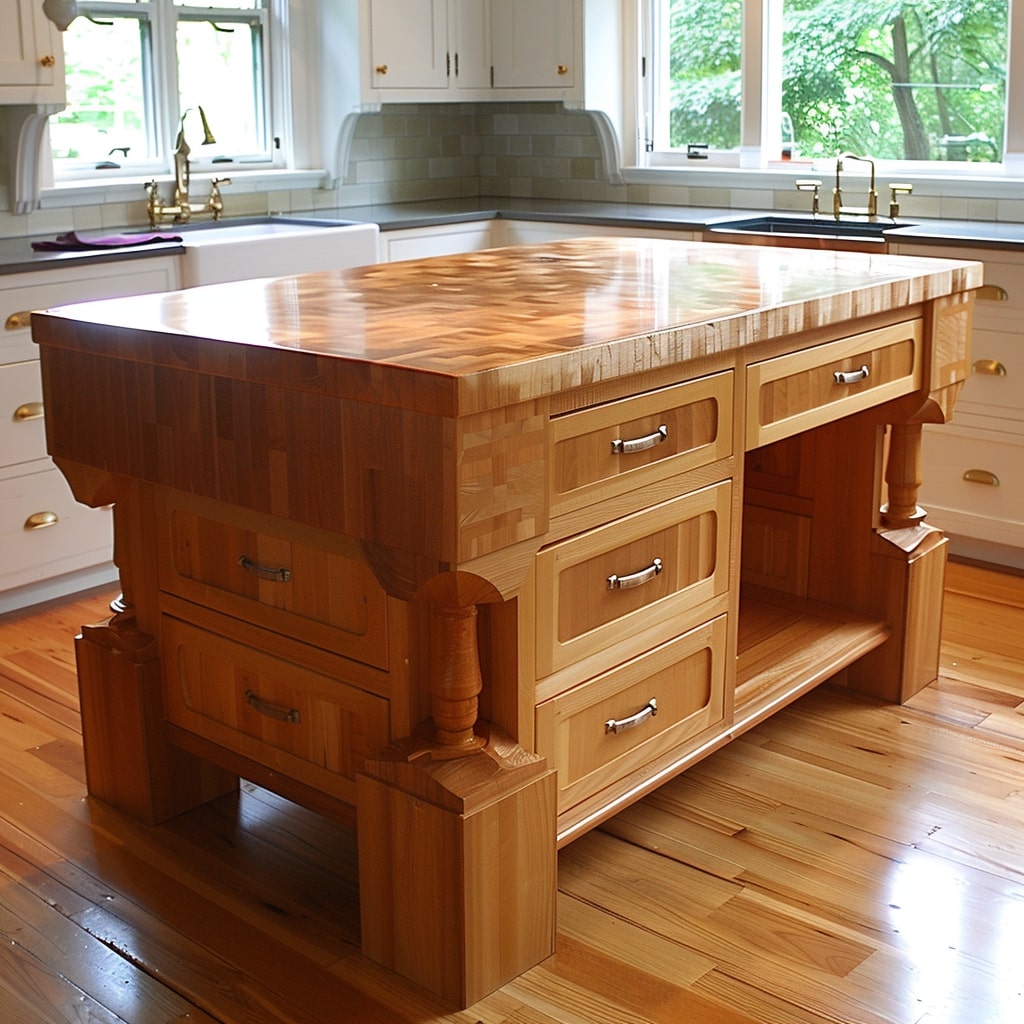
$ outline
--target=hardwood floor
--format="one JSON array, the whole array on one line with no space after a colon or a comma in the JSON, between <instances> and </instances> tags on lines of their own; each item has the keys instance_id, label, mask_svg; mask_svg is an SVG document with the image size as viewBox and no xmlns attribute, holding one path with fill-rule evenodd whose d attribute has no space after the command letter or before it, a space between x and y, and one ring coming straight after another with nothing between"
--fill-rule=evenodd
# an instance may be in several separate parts
<instances>
[{"instance_id":1,"label":"hardwood floor","mask_svg":"<svg viewBox=\"0 0 1024 1024\"><path fill-rule=\"evenodd\" d=\"M903 707L884 706L831 687L817 690L560 853L558 952L554 957L465 1012L453 1013L359 956L354 834L254 787L150 830L85 797L72 642L79 625L103 617L107 594L0 619L0 1021L16 1024L167 1024L379 1024L442 1021L463 1024L835 1024L1021 1024L1024 1005L1024 579L952 564L948 576L941 679Z\"/></svg>"}]
</instances>

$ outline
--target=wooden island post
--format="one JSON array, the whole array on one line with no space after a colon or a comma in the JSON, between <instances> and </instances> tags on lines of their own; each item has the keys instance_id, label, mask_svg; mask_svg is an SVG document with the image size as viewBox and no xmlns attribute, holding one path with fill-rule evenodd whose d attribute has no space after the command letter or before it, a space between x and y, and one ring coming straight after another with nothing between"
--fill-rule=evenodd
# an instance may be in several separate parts
<instances>
[{"instance_id":1,"label":"wooden island post","mask_svg":"<svg viewBox=\"0 0 1024 1024\"><path fill-rule=\"evenodd\" d=\"M556 849L828 677L896 702L936 677L945 540L916 507L921 422L947 419L966 373L972 300L982 269L974 263L636 239L589 239L64 307L32 317L43 369L49 449L81 502L112 505L124 605L108 622L84 628L77 646L89 793L152 825L231 789L241 776L358 827L363 952L451 1002L465 1007L552 953L555 933Z\"/></svg>"}]
</instances>

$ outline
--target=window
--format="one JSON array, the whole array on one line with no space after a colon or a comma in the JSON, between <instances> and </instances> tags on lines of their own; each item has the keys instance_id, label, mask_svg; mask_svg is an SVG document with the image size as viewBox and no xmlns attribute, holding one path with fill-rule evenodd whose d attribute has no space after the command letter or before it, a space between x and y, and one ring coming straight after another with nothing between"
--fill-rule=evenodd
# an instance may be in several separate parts
<instances>
[{"instance_id":1,"label":"window","mask_svg":"<svg viewBox=\"0 0 1024 1024\"><path fill-rule=\"evenodd\" d=\"M1015 141L1007 138L1010 53L1010 0L712 0L649 0L644 97L650 163L671 163L694 159L741 166L765 166L778 160L815 160L851 150L888 161L981 170L974 165L1000 163Z\"/></svg>"},{"instance_id":2,"label":"window","mask_svg":"<svg viewBox=\"0 0 1024 1024\"><path fill-rule=\"evenodd\" d=\"M236 168L240 165L273 166L282 159L273 134L270 62L274 8L286 7L285 0L221 0L213 6L189 0L79 0L79 15L65 33L68 106L49 121L55 179L97 177L105 173L146 175L170 171L178 130L183 131L197 169Z\"/></svg>"}]
</instances>

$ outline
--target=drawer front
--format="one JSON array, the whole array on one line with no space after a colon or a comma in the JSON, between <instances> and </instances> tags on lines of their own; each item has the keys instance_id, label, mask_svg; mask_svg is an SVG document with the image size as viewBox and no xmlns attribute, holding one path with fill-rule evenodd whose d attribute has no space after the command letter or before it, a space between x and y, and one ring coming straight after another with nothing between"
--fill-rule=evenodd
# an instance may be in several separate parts
<instances>
[{"instance_id":1,"label":"drawer front","mask_svg":"<svg viewBox=\"0 0 1024 1024\"><path fill-rule=\"evenodd\" d=\"M746 428L747 448L751 449L915 391L922 385L922 326L919 319L882 328L830 343L750 365L747 369L747 409Z\"/></svg>"},{"instance_id":2,"label":"drawer front","mask_svg":"<svg viewBox=\"0 0 1024 1024\"><path fill-rule=\"evenodd\" d=\"M986 436L981 432L962 433L948 426L925 428L923 447L923 482L919 502L929 511L928 522L953 533L1000 543L1024 547L1024 439L1006 435Z\"/></svg>"},{"instance_id":3,"label":"drawer front","mask_svg":"<svg viewBox=\"0 0 1024 1024\"><path fill-rule=\"evenodd\" d=\"M382 669L387 666L387 633L386 596L355 548L336 538L330 548L273 531L285 527L221 505L215 518L208 505L175 493L165 496L161 513L165 526L160 571L162 590Z\"/></svg>"},{"instance_id":4,"label":"drawer front","mask_svg":"<svg viewBox=\"0 0 1024 1024\"><path fill-rule=\"evenodd\" d=\"M537 749L558 772L560 813L669 752L686 753L685 742L724 719L724 703L727 619L724 615L536 707Z\"/></svg>"},{"instance_id":5,"label":"drawer front","mask_svg":"<svg viewBox=\"0 0 1024 1024\"><path fill-rule=\"evenodd\" d=\"M60 472L47 461L18 468L24 472L7 471L0 479L0 538L4 555L0 578L0 590L110 562L112 549L112 516L109 509L92 509L77 502Z\"/></svg>"},{"instance_id":6,"label":"drawer front","mask_svg":"<svg viewBox=\"0 0 1024 1024\"><path fill-rule=\"evenodd\" d=\"M588 674L632 656L686 628L686 620L699 621L701 604L727 591L729 580L729 552L732 481L725 481L653 507L555 545L538 554L536 580L536 669L539 678L588 658Z\"/></svg>"},{"instance_id":7,"label":"drawer front","mask_svg":"<svg viewBox=\"0 0 1024 1024\"><path fill-rule=\"evenodd\" d=\"M29 360L38 357L38 351L31 341L29 315L31 311L82 301L172 290L178 287L177 256L151 256L109 264L75 267L63 262L60 270L45 270L12 275L4 279L0 291L0 362Z\"/></svg>"},{"instance_id":8,"label":"drawer front","mask_svg":"<svg viewBox=\"0 0 1024 1024\"><path fill-rule=\"evenodd\" d=\"M166 615L161 618L161 644L166 718L179 727L252 759L273 770L322 789L346 801L355 802L354 777L368 756L379 753L389 742L388 701L333 678L305 669L226 637L202 629Z\"/></svg>"},{"instance_id":9,"label":"drawer front","mask_svg":"<svg viewBox=\"0 0 1024 1024\"><path fill-rule=\"evenodd\" d=\"M0 467L46 458L46 452L41 383L38 363L34 361L0 365L0 394L4 404L0 412Z\"/></svg>"},{"instance_id":10,"label":"drawer front","mask_svg":"<svg viewBox=\"0 0 1024 1024\"><path fill-rule=\"evenodd\" d=\"M997 417L1024 420L1024 347L1019 329L1012 332L1007 330L974 330L972 336L971 372L956 403L955 418L959 419L963 411L978 416L992 415Z\"/></svg>"},{"instance_id":11,"label":"drawer front","mask_svg":"<svg viewBox=\"0 0 1024 1024\"><path fill-rule=\"evenodd\" d=\"M658 480L706 465L732 454L733 375L730 371L559 417L552 421L550 453L552 516L602 501L612 495L647 486Z\"/></svg>"}]
</instances>

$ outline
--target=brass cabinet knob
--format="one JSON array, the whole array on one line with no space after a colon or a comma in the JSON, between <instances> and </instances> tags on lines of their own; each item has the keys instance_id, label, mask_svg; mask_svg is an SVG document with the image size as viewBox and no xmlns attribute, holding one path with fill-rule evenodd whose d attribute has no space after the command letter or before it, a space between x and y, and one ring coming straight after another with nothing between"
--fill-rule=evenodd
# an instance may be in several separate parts
<instances>
[{"instance_id":1,"label":"brass cabinet knob","mask_svg":"<svg viewBox=\"0 0 1024 1024\"><path fill-rule=\"evenodd\" d=\"M30 327L31 311L26 310L12 313L5 319L5 330L12 331Z\"/></svg>"},{"instance_id":2,"label":"brass cabinet knob","mask_svg":"<svg viewBox=\"0 0 1024 1024\"><path fill-rule=\"evenodd\" d=\"M51 68L56 65L56 58L52 55L46 55L40 58L39 63L42 67Z\"/></svg>"},{"instance_id":3,"label":"brass cabinet knob","mask_svg":"<svg viewBox=\"0 0 1024 1024\"><path fill-rule=\"evenodd\" d=\"M375 73L379 75L388 75L389 66L386 64L379 64L375 66Z\"/></svg>"},{"instance_id":4,"label":"brass cabinet knob","mask_svg":"<svg viewBox=\"0 0 1024 1024\"><path fill-rule=\"evenodd\" d=\"M567 65L563 64L559 64L557 67L557 71L558 75L563 76L567 74L569 69Z\"/></svg>"},{"instance_id":5,"label":"brass cabinet knob","mask_svg":"<svg viewBox=\"0 0 1024 1024\"><path fill-rule=\"evenodd\" d=\"M14 422L24 422L43 418L44 414L43 402L29 402L21 405L16 409L13 415Z\"/></svg>"},{"instance_id":6,"label":"brass cabinet knob","mask_svg":"<svg viewBox=\"0 0 1024 1024\"><path fill-rule=\"evenodd\" d=\"M24 530L37 530L42 529L56 525L59 521L59 517L55 512L49 511L40 511L29 516L24 523Z\"/></svg>"}]
</instances>

